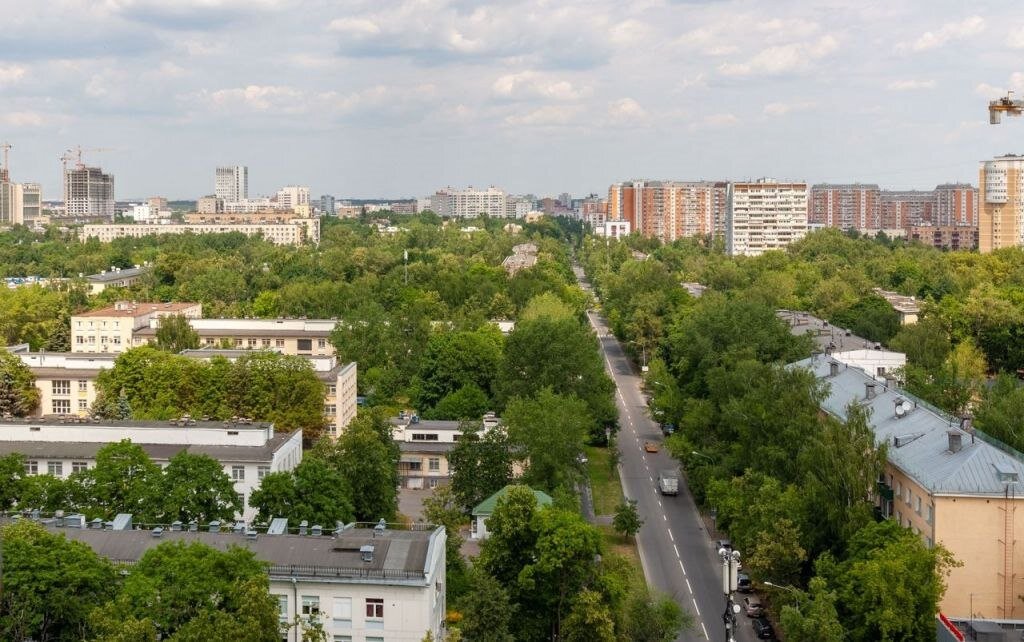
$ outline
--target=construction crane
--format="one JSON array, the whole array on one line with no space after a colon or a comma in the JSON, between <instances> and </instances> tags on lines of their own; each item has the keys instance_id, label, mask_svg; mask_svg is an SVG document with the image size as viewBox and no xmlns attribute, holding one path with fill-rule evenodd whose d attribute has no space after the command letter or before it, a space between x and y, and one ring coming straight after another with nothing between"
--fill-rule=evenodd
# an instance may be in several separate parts
<instances>
[{"instance_id":1,"label":"construction crane","mask_svg":"<svg viewBox=\"0 0 1024 642\"><path fill-rule=\"evenodd\" d=\"M1024 111L1024 100L1013 100L1013 91L1009 91L1006 96L989 102L989 106L990 124L1000 124L1003 112L1010 116L1020 116Z\"/></svg>"}]
</instances>

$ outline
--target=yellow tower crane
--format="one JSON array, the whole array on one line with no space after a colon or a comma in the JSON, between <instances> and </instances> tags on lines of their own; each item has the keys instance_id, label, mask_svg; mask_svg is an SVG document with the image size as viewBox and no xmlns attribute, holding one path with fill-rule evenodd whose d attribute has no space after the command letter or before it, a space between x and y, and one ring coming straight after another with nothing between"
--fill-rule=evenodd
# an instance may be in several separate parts
<instances>
[{"instance_id":1,"label":"yellow tower crane","mask_svg":"<svg viewBox=\"0 0 1024 642\"><path fill-rule=\"evenodd\" d=\"M989 106L990 124L1000 124L1003 112L1010 116L1020 116L1024 111L1024 100L1014 100L1013 95L1013 91L1009 91L1007 96L989 102Z\"/></svg>"}]
</instances>

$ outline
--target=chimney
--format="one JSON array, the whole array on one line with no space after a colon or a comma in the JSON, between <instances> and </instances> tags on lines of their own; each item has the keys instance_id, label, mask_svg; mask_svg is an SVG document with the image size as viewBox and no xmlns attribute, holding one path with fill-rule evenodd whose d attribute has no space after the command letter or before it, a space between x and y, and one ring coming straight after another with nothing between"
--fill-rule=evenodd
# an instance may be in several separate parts
<instances>
[{"instance_id":1,"label":"chimney","mask_svg":"<svg viewBox=\"0 0 1024 642\"><path fill-rule=\"evenodd\" d=\"M299 527L299 535L307 535L308 527L308 520L301 520Z\"/></svg>"},{"instance_id":2,"label":"chimney","mask_svg":"<svg viewBox=\"0 0 1024 642\"><path fill-rule=\"evenodd\" d=\"M371 563L373 562L375 546L371 545L364 545L359 548L362 561L366 563Z\"/></svg>"},{"instance_id":3,"label":"chimney","mask_svg":"<svg viewBox=\"0 0 1024 642\"><path fill-rule=\"evenodd\" d=\"M208 528L208 532L213 533L218 533L220 530L220 521L214 520L209 523Z\"/></svg>"},{"instance_id":4,"label":"chimney","mask_svg":"<svg viewBox=\"0 0 1024 642\"><path fill-rule=\"evenodd\" d=\"M951 430L947 432L948 438L948 450L952 453L958 453L962 448L962 436L960 432L956 430Z\"/></svg>"},{"instance_id":5,"label":"chimney","mask_svg":"<svg viewBox=\"0 0 1024 642\"><path fill-rule=\"evenodd\" d=\"M311 534L314 536L321 536L322 534L322 525L313 525L311 529Z\"/></svg>"},{"instance_id":6,"label":"chimney","mask_svg":"<svg viewBox=\"0 0 1024 642\"><path fill-rule=\"evenodd\" d=\"M865 399L870 400L874 399L876 395L876 382L872 380L872 381L865 383Z\"/></svg>"},{"instance_id":7,"label":"chimney","mask_svg":"<svg viewBox=\"0 0 1024 642\"><path fill-rule=\"evenodd\" d=\"M181 521L174 521L170 526L170 530L176 532L182 531L183 529L183 525Z\"/></svg>"},{"instance_id":8,"label":"chimney","mask_svg":"<svg viewBox=\"0 0 1024 642\"><path fill-rule=\"evenodd\" d=\"M830 361L830 368L829 377L836 377L839 372L839 363L835 361Z\"/></svg>"},{"instance_id":9,"label":"chimney","mask_svg":"<svg viewBox=\"0 0 1024 642\"><path fill-rule=\"evenodd\" d=\"M188 527L188 531L191 532L197 532L198 530L198 522L195 520L193 520L189 522Z\"/></svg>"},{"instance_id":10,"label":"chimney","mask_svg":"<svg viewBox=\"0 0 1024 642\"><path fill-rule=\"evenodd\" d=\"M162 537L163 532L163 528L158 526L151 531L151 537L155 538L159 538Z\"/></svg>"}]
</instances>

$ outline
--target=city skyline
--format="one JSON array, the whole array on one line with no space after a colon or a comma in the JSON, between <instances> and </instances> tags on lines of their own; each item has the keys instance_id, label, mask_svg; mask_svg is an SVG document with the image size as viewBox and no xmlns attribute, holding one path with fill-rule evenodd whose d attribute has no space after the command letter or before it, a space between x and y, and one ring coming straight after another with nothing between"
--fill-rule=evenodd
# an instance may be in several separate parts
<instances>
[{"instance_id":1,"label":"city skyline","mask_svg":"<svg viewBox=\"0 0 1024 642\"><path fill-rule=\"evenodd\" d=\"M312 193L364 198L425 196L444 186L498 186L512 193L601 193L612 182L640 178L671 180L743 180L762 176L810 182L870 182L898 189L928 189L942 182L977 182L979 161L1017 150L1024 124L1010 119L1001 127L988 126L986 102L1009 89L1024 91L1024 7L1008 2L966 6L952 2L823 2L812 8L798 2L547 2L468 3L456 1L352 3L215 0L110 0L102 3L48 2L19 7L1 41L0 84L10 107L0 118L0 138L11 142L11 180L42 183L45 200L60 198L60 153L77 144L111 150L85 154L85 162L117 176L118 197L192 199L213 192L214 166L248 165L253 194L272 194L281 185L310 185Z\"/></svg>"}]
</instances>

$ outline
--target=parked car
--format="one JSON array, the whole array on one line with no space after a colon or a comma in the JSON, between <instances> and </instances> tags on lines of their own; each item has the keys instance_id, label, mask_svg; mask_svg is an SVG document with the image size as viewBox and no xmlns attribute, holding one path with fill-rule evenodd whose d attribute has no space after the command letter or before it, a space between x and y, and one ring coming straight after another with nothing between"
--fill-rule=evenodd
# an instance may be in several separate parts
<instances>
[{"instance_id":1,"label":"parked car","mask_svg":"<svg viewBox=\"0 0 1024 642\"><path fill-rule=\"evenodd\" d=\"M753 590L751 579L748 575L743 573L739 573L737 579L737 591L741 593L751 593Z\"/></svg>"},{"instance_id":2,"label":"parked car","mask_svg":"<svg viewBox=\"0 0 1024 642\"><path fill-rule=\"evenodd\" d=\"M752 621L753 628L756 636L759 640L776 640L774 631L769 621L764 616L760 616Z\"/></svg>"},{"instance_id":3,"label":"parked car","mask_svg":"<svg viewBox=\"0 0 1024 642\"><path fill-rule=\"evenodd\" d=\"M655 453L659 452L659 446L657 443L649 441L644 441L644 450L649 453Z\"/></svg>"},{"instance_id":4,"label":"parked car","mask_svg":"<svg viewBox=\"0 0 1024 642\"><path fill-rule=\"evenodd\" d=\"M755 596L745 596L742 601L745 612L748 617L757 618L764 615L764 608L759 598Z\"/></svg>"}]
</instances>

